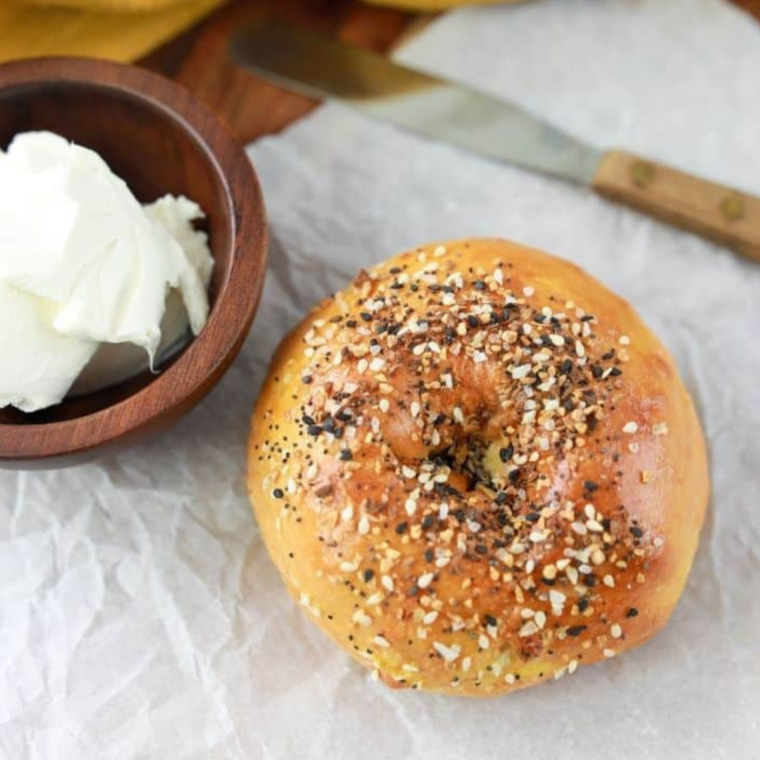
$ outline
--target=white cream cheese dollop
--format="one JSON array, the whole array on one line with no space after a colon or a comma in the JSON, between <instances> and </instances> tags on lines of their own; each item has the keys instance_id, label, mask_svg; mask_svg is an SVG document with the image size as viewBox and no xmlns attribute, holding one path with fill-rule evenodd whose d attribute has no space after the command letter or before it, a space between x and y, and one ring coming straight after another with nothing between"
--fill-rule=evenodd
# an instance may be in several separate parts
<instances>
[{"instance_id":1,"label":"white cream cheese dollop","mask_svg":"<svg viewBox=\"0 0 760 760\"><path fill-rule=\"evenodd\" d=\"M113 384L140 371L186 332L188 324L196 336L206 323L209 308L207 290L213 264L205 234L194 229L192 222L204 214L190 199L167 196L146 207L141 206L122 179L116 176L98 154L46 131L17 135L0 161L0 407L12 405L28 413L60 402L70 391L83 392Z\"/></svg>"}]
</instances>

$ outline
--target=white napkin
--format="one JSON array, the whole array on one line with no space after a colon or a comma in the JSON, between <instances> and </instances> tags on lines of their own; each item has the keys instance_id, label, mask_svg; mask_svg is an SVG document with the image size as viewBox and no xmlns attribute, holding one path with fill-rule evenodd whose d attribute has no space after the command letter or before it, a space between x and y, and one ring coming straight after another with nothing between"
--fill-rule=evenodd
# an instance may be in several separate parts
<instances>
[{"instance_id":1,"label":"white napkin","mask_svg":"<svg viewBox=\"0 0 760 760\"><path fill-rule=\"evenodd\" d=\"M329 105L277 138L262 140L250 150L264 184L271 221L271 268L262 307L244 352L215 393L174 430L113 460L75 470L29 474L0 473L0 757L15 760L191 759L228 758L371 760L393 757L427 760L551 757L594 760L624 757L752 760L760 747L760 465L756 435L760 425L760 354L755 337L760 319L760 268L716 246L608 204L584 191L410 136ZM393 692L374 682L308 622L283 589L256 532L244 489L245 446L250 408L275 345L312 303L345 283L358 268L423 241L473 235L502 235L547 248L579 263L633 302L674 353L700 407L711 450L714 498L690 582L668 628L644 647L551 684L489 702ZM541 3L463 11L444 17L409 45L399 58L511 98L600 146L624 147L760 193L760 26L721 0L546 0Z\"/></svg>"}]
</instances>

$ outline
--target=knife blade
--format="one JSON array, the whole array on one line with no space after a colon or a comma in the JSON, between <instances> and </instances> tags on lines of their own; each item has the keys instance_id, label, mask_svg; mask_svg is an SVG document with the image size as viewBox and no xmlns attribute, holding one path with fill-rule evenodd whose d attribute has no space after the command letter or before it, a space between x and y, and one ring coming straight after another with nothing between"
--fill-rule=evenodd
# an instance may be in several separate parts
<instances>
[{"instance_id":1,"label":"knife blade","mask_svg":"<svg viewBox=\"0 0 760 760\"><path fill-rule=\"evenodd\" d=\"M229 44L234 59L246 69L285 88L313 98L337 100L365 114L426 137L462 148L482 156L587 186L609 199L629 205L657 218L726 245L760 262L760 199L622 151L602 151L511 104L476 89L397 64L387 58L334 39L282 22L264 19L237 30Z\"/></svg>"},{"instance_id":2,"label":"knife blade","mask_svg":"<svg viewBox=\"0 0 760 760\"><path fill-rule=\"evenodd\" d=\"M251 24L234 35L231 44L234 58L245 67L286 87L313 98L339 100L368 115L436 140L453 144L481 155L585 184L590 182L602 158L601 152L536 119L518 107L498 100L484 93L397 64L379 55L275 20Z\"/></svg>"}]
</instances>

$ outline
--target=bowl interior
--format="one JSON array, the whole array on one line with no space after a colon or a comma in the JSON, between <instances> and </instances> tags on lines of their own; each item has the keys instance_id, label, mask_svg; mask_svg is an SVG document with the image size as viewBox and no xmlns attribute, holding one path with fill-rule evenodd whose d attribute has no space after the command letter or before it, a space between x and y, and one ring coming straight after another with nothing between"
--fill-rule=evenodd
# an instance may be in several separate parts
<instances>
[{"instance_id":1,"label":"bowl interior","mask_svg":"<svg viewBox=\"0 0 760 760\"><path fill-rule=\"evenodd\" d=\"M93 82L50 80L0 88L0 147L5 149L17 133L35 130L49 130L96 151L104 158L114 172L125 180L140 202L150 202L165 194L184 195L198 203L207 215L203 225L209 235L215 268L210 296L212 307L227 282L232 260L234 229L226 184L214 159L189 125L159 103L120 88ZM112 388L65 401L57 406L32 414L25 414L11 408L0 410L0 424L35 425L74 419L102 410L133 395L150 383L155 376L145 373Z\"/></svg>"}]
</instances>

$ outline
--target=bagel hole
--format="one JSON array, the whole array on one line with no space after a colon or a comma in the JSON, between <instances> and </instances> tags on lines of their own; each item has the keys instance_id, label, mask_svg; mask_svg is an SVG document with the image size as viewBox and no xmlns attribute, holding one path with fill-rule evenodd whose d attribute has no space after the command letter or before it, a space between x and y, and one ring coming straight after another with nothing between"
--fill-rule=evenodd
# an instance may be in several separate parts
<instances>
[{"instance_id":1,"label":"bagel hole","mask_svg":"<svg viewBox=\"0 0 760 760\"><path fill-rule=\"evenodd\" d=\"M503 473L494 473L488 463L491 444L475 434L455 440L448 448L435 453L430 460L438 466L446 466L451 472L449 483L462 492L471 492L483 487L493 491L497 491L504 486L503 479Z\"/></svg>"}]
</instances>

